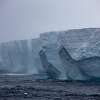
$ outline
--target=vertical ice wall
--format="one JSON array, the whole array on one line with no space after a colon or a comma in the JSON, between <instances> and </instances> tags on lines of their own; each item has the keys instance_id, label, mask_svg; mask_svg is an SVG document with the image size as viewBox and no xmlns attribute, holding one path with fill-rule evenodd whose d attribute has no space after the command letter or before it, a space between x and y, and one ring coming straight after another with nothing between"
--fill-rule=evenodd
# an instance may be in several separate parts
<instances>
[{"instance_id":1,"label":"vertical ice wall","mask_svg":"<svg viewBox=\"0 0 100 100\"><path fill-rule=\"evenodd\" d=\"M39 55L38 53L39 53L41 46L40 47L41 43L39 39L33 39L31 40L23 40L10 42L6 43L2 43L0 46L0 69L6 69L10 71L10 72L19 73L33 74L34 72L34 74L39 72L39 71L43 70L42 67Z\"/></svg>"},{"instance_id":2,"label":"vertical ice wall","mask_svg":"<svg viewBox=\"0 0 100 100\"><path fill-rule=\"evenodd\" d=\"M49 33L42 34L41 33L40 38L42 42L42 44L43 50L46 52L44 52L49 63L51 63L55 68L59 70L61 74L60 73L59 79L67 79L66 75L66 71L61 61L59 54L59 49L61 45L58 39L58 34L59 36L60 32L51 32Z\"/></svg>"},{"instance_id":3,"label":"vertical ice wall","mask_svg":"<svg viewBox=\"0 0 100 100\"><path fill-rule=\"evenodd\" d=\"M0 46L0 73L4 73L8 72L13 73L34 74L47 73L49 77L56 79L60 79L83 80L91 78L100 78L100 29L98 28L88 28L84 29L76 29L67 31L55 32L48 32L40 35L40 38L27 40L19 40L6 43L1 43Z\"/></svg>"}]
</instances>

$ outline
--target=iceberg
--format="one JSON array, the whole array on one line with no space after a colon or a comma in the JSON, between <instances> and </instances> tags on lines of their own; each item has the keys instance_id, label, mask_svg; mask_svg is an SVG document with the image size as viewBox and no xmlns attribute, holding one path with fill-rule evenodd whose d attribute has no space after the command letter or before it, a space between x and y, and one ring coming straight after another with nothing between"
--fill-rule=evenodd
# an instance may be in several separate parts
<instances>
[{"instance_id":1,"label":"iceberg","mask_svg":"<svg viewBox=\"0 0 100 100\"><path fill-rule=\"evenodd\" d=\"M75 29L64 31L59 31L42 33L39 38L26 40L17 40L5 43L1 43L0 46L0 74L5 73L26 74L30 74L30 75L34 74L40 75L44 75L48 77L47 79L51 79L68 80L90 80L99 79L100 77L100 28L85 28L83 29Z\"/></svg>"}]
</instances>

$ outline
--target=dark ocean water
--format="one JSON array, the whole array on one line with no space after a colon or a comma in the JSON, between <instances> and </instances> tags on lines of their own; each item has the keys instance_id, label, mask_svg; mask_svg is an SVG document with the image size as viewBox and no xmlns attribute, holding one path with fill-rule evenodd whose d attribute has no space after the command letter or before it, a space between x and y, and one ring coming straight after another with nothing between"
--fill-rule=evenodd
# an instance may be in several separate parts
<instances>
[{"instance_id":1,"label":"dark ocean water","mask_svg":"<svg viewBox=\"0 0 100 100\"><path fill-rule=\"evenodd\" d=\"M98 81L93 81L95 80L89 81L69 81L61 80L63 81L57 80L41 80L43 79L36 80L35 78L35 74L34 76L32 75L1 75L0 78L0 100L100 100L100 82Z\"/></svg>"}]
</instances>

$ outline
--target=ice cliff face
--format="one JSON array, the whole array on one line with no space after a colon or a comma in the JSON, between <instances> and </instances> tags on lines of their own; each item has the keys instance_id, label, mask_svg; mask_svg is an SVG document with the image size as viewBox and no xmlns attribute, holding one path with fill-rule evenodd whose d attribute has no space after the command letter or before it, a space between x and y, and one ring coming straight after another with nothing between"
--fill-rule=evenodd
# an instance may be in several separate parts
<instances>
[{"instance_id":1,"label":"ice cliff face","mask_svg":"<svg viewBox=\"0 0 100 100\"><path fill-rule=\"evenodd\" d=\"M35 39L31 40L27 40L15 41L6 43L2 43L0 46L0 67L1 71L5 69L8 70L13 73L25 73L29 74L38 73L41 69L42 71L42 67L40 59L39 54L38 54L41 49L39 48L41 48L40 45L41 43L39 39Z\"/></svg>"},{"instance_id":2,"label":"ice cliff face","mask_svg":"<svg viewBox=\"0 0 100 100\"><path fill-rule=\"evenodd\" d=\"M35 39L26 40L22 40L5 43L1 43L0 46L0 73L14 73L33 74L37 74L46 73L47 77L52 79L56 79L73 80L82 80L95 79L99 79L100 77L100 29L98 28L86 28L84 29L75 29L67 31L55 32L50 32L42 34L41 34L39 38Z\"/></svg>"}]
</instances>

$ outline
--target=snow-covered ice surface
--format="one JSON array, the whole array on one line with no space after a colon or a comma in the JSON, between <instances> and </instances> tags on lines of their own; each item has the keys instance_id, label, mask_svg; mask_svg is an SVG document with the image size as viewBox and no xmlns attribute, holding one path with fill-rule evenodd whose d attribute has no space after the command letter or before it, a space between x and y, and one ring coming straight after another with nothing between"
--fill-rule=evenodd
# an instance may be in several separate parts
<instances>
[{"instance_id":1,"label":"snow-covered ice surface","mask_svg":"<svg viewBox=\"0 0 100 100\"><path fill-rule=\"evenodd\" d=\"M7 73L23 74L45 74L46 72L47 77L55 79L66 80L99 80L100 76L100 29L98 28L86 28L82 29L76 29L65 31L53 32L49 32L41 34L39 38L35 39L26 40L10 41L12 42L2 43L0 45L0 73L3 74Z\"/></svg>"}]
</instances>

